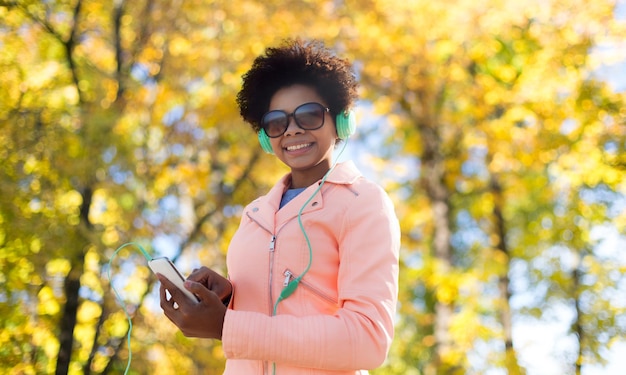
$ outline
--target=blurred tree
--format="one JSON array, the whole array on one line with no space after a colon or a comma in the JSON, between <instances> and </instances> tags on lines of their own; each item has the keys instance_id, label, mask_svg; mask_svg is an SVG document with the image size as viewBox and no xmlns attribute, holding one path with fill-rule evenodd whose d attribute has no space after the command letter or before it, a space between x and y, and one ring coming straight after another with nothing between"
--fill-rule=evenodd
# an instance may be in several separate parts
<instances>
[{"instance_id":1,"label":"blurred tree","mask_svg":"<svg viewBox=\"0 0 626 375\"><path fill-rule=\"evenodd\" d=\"M31 372L75 373L106 372L123 364L109 361L118 357L126 331L124 317L118 311L101 270L115 247L132 238L147 243L161 235L175 237L174 259L186 249L203 247L202 259L220 266L228 232L237 224L237 203L264 187L265 174L249 182L253 169L274 164L259 163L259 148L241 138L244 130L233 107L237 65L241 49L217 50L215 40L204 37L203 32L216 36L232 33L223 9L205 9L214 21L200 29L193 4L162 2L117 3L79 2L9 2L2 9L8 28L2 39L6 46L3 63L7 95L3 109L3 146L9 162L3 165L3 178L9 179L1 216L25 227L10 226L3 243L8 250L3 269L13 269L16 263L33 262L29 267L17 267L16 276L7 275L7 302L45 310L24 316L22 309L11 309L18 322L31 316L48 333L35 342L26 334L21 341L9 340L15 361L2 361L5 368ZM135 254L124 252L124 267L114 269L118 286L125 284L124 292L134 304L140 305L154 279L149 278L145 265ZM32 291L22 288L13 294L16 278L36 287ZM202 366L217 366L210 355ZM200 59L204 53L213 57L208 62ZM192 49L194 34L200 43ZM37 347L46 345L44 357ZM172 209L172 201L182 207ZM33 218L31 222L14 218ZM181 209L190 209L192 217Z\"/></svg>"},{"instance_id":2,"label":"blurred tree","mask_svg":"<svg viewBox=\"0 0 626 375\"><path fill-rule=\"evenodd\" d=\"M513 339L513 322L524 318L528 312L543 311L540 318L549 320L553 306L574 301L571 311L579 310L581 287L581 269L561 265L549 270L534 270L552 251L560 257L597 250L587 231L579 245L560 248L562 228L546 228L551 238L537 239L537 231L529 221L531 216L555 217L550 223L571 217L570 230L579 226L576 211L560 206L565 194L574 197L582 193L582 184L558 185L569 177L556 172L569 149L578 149L578 135L594 127L585 143L598 154L591 163L586 152L573 152L595 168L590 190L607 190L623 203L623 168L617 164L624 140L623 94L614 93L594 78L593 47L624 36L624 24L615 20L612 2L599 2L582 14L571 0L553 3L496 1L484 2L385 2L371 1L357 5L368 10L357 14L348 47L363 64L362 76L367 96L395 130L386 144L402 141L402 155L416 158L417 177L402 211L406 248L419 252L407 253L399 329L400 337L392 354L392 373L452 374L502 366L510 374L524 373ZM582 327L580 323L596 315L585 301L586 311L580 311L573 324L581 352L567 367L578 367L601 360L601 353L589 337L605 336L607 345L624 333L623 321ZM541 303L529 309L513 309L516 288L509 279L514 271L521 286L530 278L530 285L548 285L548 304ZM623 310L612 293L624 281L623 261L602 285L607 288L593 297L611 310L607 318ZM600 213L585 226L593 232L619 217L614 207L612 216ZM482 365L471 364L468 354L481 347ZM584 112L575 108L582 96L589 96ZM570 273L572 277L553 278L554 273ZM612 228L624 234L624 226L619 224ZM605 209L616 205L594 202ZM517 270L527 267L528 274L522 276Z\"/></svg>"},{"instance_id":3,"label":"blurred tree","mask_svg":"<svg viewBox=\"0 0 626 375\"><path fill-rule=\"evenodd\" d=\"M375 167L397 157L418 169L385 184L395 198L404 233L398 330L389 362L377 374L453 374L501 368L514 375L525 372L513 335L516 322L531 319L547 322L564 309L573 316L570 337L579 344L577 353L564 353L579 374L585 364L602 362L605 349L625 334L624 307L614 293L625 282L626 264L606 249L609 235L623 236L626 231L624 160L626 144L624 97L596 79L595 48L624 39L624 23L615 21L611 1L578 4L573 0L519 2L500 0L486 2L364 1L112 1L78 0L68 1L0 0L0 265L0 325L0 371L12 374L122 373L129 355L125 338L129 328L106 275L114 250L127 241L135 241L155 253L173 257L184 272L204 263L224 270L223 258L243 204L264 191L285 171L274 158L262 156L254 135L238 117L234 99L243 73L262 50L288 36L315 37L355 59L365 103L372 102L393 136L382 140L381 132L357 134L356 140L375 143L382 152L369 159ZM221 373L224 359L218 343L186 339L162 317L153 288L154 280L139 252L128 246L111 263L112 281L127 303L135 328L131 343L134 373ZM532 294L531 302L515 303L517 297Z\"/></svg>"}]
</instances>

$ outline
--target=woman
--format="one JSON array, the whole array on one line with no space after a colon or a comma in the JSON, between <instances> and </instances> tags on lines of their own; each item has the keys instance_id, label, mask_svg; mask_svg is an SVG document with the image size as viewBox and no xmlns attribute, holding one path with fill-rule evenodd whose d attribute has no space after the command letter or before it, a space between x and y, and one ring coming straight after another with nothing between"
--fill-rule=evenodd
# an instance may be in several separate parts
<instances>
[{"instance_id":1,"label":"woman","mask_svg":"<svg viewBox=\"0 0 626 375\"><path fill-rule=\"evenodd\" d=\"M357 82L348 62L335 56L319 42L305 42L296 39L276 48L269 48L255 60L252 67L243 77L243 85L237 99L241 115L257 133L263 149L279 158L291 170L267 194L253 201L244 209L240 225L230 244L227 256L228 279L205 267L193 271L184 286L199 297L197 304L185 298L180 291L161 275L161 305L165 314L186 336L220 339L227 359L225 374L363 374L383 364L391 343L397 296L398 262L400 231L391 201L380 187L364 178L351 162L334 164L332 160L334 147L354 131L354 121L349 110L357 96ZM166 290L171 291L171 300L166 298Z\"/></svg>"}]
</instances>

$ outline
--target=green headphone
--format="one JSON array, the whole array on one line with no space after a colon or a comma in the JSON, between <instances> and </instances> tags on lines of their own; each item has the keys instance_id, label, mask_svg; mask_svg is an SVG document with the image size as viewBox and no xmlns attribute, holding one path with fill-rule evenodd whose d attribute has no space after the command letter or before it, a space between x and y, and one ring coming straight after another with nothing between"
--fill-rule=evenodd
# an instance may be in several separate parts
<instances>
[{"instance_id":1,"label":"green headphone","mask_svg":"<svg viewBox=\"0 0 626 375\"><path fill-rule=\"evenodd\" d=\"M336 128L337 134L339 139L345 140L355 132L356 128L356 121L354 115L352 111L344 111L336 116ZM263 128L258 133L258 137L261 147L266 153L273 154L273 150L271 144L270 139L265 132Z\"/></svg>"}]
</instances>

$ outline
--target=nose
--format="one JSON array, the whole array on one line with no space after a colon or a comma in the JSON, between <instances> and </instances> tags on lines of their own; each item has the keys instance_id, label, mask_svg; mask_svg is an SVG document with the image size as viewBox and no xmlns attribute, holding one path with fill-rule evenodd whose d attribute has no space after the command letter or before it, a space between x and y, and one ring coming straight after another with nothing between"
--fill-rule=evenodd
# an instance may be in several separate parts
<instances>
[{"instance_id":1,"label":"nose","mask_svg":"<svg viewBox=\"0 0 626 375\"><path fill-rule=\"evenodd\" d=\"M298 134L303 132L303 130L296 122L294 114L289 114L287 119L288 123L288 125L284 135L293 135Z\"/></svg>"}]
</instances>

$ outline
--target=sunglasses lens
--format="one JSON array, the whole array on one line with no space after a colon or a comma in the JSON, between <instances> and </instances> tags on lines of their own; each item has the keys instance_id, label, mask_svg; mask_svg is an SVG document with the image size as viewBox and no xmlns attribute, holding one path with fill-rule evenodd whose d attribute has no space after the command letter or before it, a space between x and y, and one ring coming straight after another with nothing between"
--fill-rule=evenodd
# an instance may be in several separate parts
<instances>
[{"instance_id":1,"label":"sunglasses lens","mask_svg":"<svg viewBox=\"0 0 626 375\"><path fill-rule=\"evenodd\" d=\"M288 117L286 113L282 111L270 111L264 115L261 121L261 125L264 130L269 137L278 137L284 133L288 125Z\"/></svg>"},{"instance_id":2,"label":"sunglasses lens","mask_svg":"<svg viewBox=\"0 0 626 375\"><path fill-rule=\"evenodd\" d=\"M314 103L309 103L301 106L297 108L294 114L296 121L301 128L308 130L313 130L317 129L323 125L324 119L324 108L320 104Z\"/></svg>"}]
</instances>

